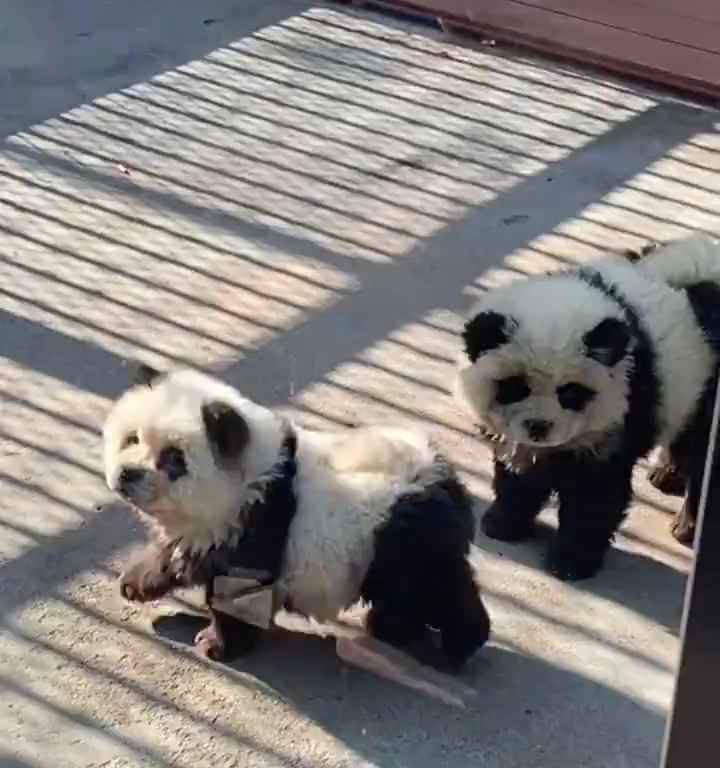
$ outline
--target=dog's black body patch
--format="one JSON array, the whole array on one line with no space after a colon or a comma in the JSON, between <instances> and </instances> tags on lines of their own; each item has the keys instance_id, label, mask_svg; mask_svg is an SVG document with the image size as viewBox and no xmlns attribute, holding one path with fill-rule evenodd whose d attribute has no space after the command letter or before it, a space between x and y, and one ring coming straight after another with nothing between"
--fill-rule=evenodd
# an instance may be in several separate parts
<instances>
[{"instance_id":1,"label":"dog's black body patch","mask_svg":"<svg viewBox=\"0 0 720 768\"><path fill-rule=\"evenodd\" d=\"M489 637L490 621L481 599L467 557L476 530L472 502L464 487L440 456L444 478L429 484L421 490L400 496L391 507L389 518L375 531L375 554L361 589L363 599L372 603L368 621L369 632L380 639L401 647L412 647L420 642L430 626L440 631L442 648L448 662L453 666L461 666Z\"/></svg>"},{"instance_id":2,"label":"dog's black body patch","mask_svg":"<svg viewBox=\"0 0 720 768\"><path fill-rule=\"evenodd\" d=\"M292 431L285 439L279 460L272 469L259 498L239 513L242 520L243 534L239 540L212 546L207 552L200 554L189 554L183 558L183 571L180 577L186 584L203 585L209 590L208 600L212 598L212 582L215 577L229 574L231 569L238 568L269 572L272 582L276 579L281 568L290 525L297 509L297 500L294 488L294 482L297 471L296 453L297 447L297 436Z\"/></svg>"}]
</instances>

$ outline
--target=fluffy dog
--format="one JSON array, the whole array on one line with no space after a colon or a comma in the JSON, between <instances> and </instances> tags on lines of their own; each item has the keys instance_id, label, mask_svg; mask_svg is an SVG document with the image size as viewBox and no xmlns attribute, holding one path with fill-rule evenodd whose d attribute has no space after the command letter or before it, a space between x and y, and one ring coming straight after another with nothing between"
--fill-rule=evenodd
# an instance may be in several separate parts
<instances>
[{"instance_id":1,"label":"fluffy dog","mask_svg":"<svg viewBox=\"0 0 720 768\"><path fill-rule=\"evenodd\" d=\"M406 650L421 646L431 629L437 630L445 662L459 668L489 638L490 620L481 599L470 549L475 530L471 500L451 467L426 436L405 429L373 428L327 432L305 431L214 378L187 369L163 373L139 365L135 384L115 403L104 426L104 456L107 485L136 508L150 529L151 543L138 562L131 565L121 577L121 591L128 600L153 600L180 586L204 586L212 623L195 638L198 651L216 658L223 655L225 614L218 609L217 584L240 572L255 587L271 586L273 612L284 608L322 622L337 620L338 614L361 599L370 604L366 629L371 638ZM345 644L337 650L350 661L358 662L356 649Z\"/></svg>"},{"instance_id":2,"label":"fluffy dog","mask_svg":"<svg viewBox=\"0 0 720 768\"><path fill-rule=\"evenodd\" d=\"M474 308L463 330L465 348L459 359L456 393L488 430L503 437L495 462L495 501L483 517L483 530L491 537L508 540L522 539L532 532L534 518L554 491L560 497L559 531L549 556L549 568L562 579L580 579L595 575L630 502L632 472L637 461L658 445L668 449L689 483L683 514L674 521L673 532L680 541L691 540L699 497L720 348L720 244L707 238L695 237L662 246L635 265L618 256L604 258L577 270L532 277L486 293Z\"/></svg>"}]
</instances>

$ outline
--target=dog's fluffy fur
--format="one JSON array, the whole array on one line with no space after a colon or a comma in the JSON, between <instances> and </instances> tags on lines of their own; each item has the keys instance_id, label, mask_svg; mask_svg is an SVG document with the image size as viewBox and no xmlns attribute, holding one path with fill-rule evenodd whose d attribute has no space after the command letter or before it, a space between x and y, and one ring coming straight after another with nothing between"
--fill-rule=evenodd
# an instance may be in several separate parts
<instances>
[{"instance_id":1,"label":"dog's fluffy fur","mask_svg":"<svg viewBox=\"0 0 720 768\"><path fill-rule=\"evenodd\" d=\"M687 479L678 465L668 447L663 447L658 451L653 464L647 472L647 479L656 489L667 495L684 496L687 489ZM652 240L638 249L626 249L620 253L632 263L637 263L653 255L659 248L662 252L664 244Z\"/></svg>"},{"instance_id":2,"label":"dog's fluffy fur","mask_svg":"<svg viewBox=\"0 0 720 768\"><path fill-rule=\"evenodd\" d=\"M175 586L223 574L222 558L211 559L215 552L241 546L248 533L244 510L264 495L281 458L289 429L296 447L293 478L283 496L262 507L263 525L285 516L288 527L275 587L276 604L320 621L335 620L339 613L361 599L371 603L367 629L377 638L401 646L413 645L430 626L438 630L447 660L460 665L488 639L490 623L479 593L470 553L474 521L471 501L452 469L424 435L398 428L365 428L325 434L293 427L277 414L245 398L234 388L201 373L184 370L162 374L148 373L116 402L104 426L104 453L107 484L137 508L149 526L155 547L148 561L124 584L125 595L134 599L153 598ZM186 561L181 568L168 567L175 560Z\"/></svg>"},{"instance_id":3,"label":"dog's fluffy fur","mask_svg":"<svg viewBox=\"0 0 720 768\"><path fill-rule=\"evenodd\" d=\"M535 516L554 491L560 496L559 531L550 555L550 568L562 578L584 578L599 570L610 541L631 499L631 474L636 461L658 445L670 450L689 478L688 511L694 517L704 457L699 449L704 445L718 357L720 326L720 246L709 238L697 237L659 247L636 265L619 256L608 257L577 270L530 278L487 293L475 306L464 328L464 348L459 365L455 391L486 429L504 437L495 464L495 501L482 520L486 534L500 539L519 539L531 533ZM677 538L688 537L675 522Z\"/></svg>"}]
</instances>

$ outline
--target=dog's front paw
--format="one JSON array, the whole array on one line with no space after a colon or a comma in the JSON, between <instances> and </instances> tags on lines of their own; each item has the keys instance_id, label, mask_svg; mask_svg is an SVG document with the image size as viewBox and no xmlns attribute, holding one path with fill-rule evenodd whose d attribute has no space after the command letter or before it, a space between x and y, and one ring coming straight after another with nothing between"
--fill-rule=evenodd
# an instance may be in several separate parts
<instances>
[{"instance_id":1,"label":"dog's front paw","mask_svg":"<svg viewBox=\"0 0 720 768\"><path fill-rule=\"evenodd\" d=\"M551 548L548 558L548 570L559 579L565 581L577 581L595 576L602 566L603 562L603 554L577 553L556 545Z\"/></svg>"},{"instance_id":2,"label":"dog's front paw","mask_svg":"<svg viewBox=\"0 0 720 768\"><path fill-rule=\"evenodd\" d=\"M647 474L647 478L650 484L658 490L666 495L681 496L685 494L686 488L686 482L684 477L680 474L676 468L668 464L662 464L650 469Z\"/></svg>"},{"instance_id":3,"label":"dog's front paw","mask_svg":"<svg viewBox=\"0 0 720 768\"><path fill-rule=\"evenodd\" d=\"M492 504L483 515L481 522L481 528L485 535L493 539L510 542L519 541L530 537L534 530L534 520L518 520L508 515L496 504Z\"/></svg>"},{"instance_id":4,"label":"dog's front paw","mask_svg":"<svg viewBox=\"0 0 720 768\"><path fill-rule=\"evenodd\" d=\"M194 639L194 648L196 653L202 657L214 660L221 660L225 654L225 644L222 632L217 622L213 622L204 629L197 633Z\"/></svg>"}]
</instances>

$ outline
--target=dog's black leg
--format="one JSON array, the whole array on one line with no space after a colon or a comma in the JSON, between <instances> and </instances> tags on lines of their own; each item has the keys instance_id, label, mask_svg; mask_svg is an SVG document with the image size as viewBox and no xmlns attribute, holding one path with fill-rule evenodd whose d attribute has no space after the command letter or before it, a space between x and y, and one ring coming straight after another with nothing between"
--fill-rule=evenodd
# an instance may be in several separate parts
<instances>
[{"instance_id":1,"label":"dog's black leg","mask_svg":"<svg viewBox=\"0 0 720 768\"><path fill-rule=\"evenodd\" d=\"M674 538L680 543L693 546L697 516L702 490L702 486L705 467L705 449L707 449L708 435L700 435L698 449L688 458L688 472L687 489L681 509L675 514L670 528ZM719 462L716 458L713 475L716 474Z\"/></svg>"},{"instance_id":2,"label":"dog's black leg","mask_svg":"<svg viewBox=\"0 0 720 768\"><path fill-rule=\"evenodd\" d=\"M435 619L442 636L442 648L451 667L459 668L489 639L491 626L490 618L483 603L469 563L464 559L458 559L454 566L438 577L443 579L445 587L443 598L435 607Z\"/></svg>"},{"instance_id":3,"label":"dog's black leg","mask_svg":"<svg viewBox=\"0 0 720 768\"><path fill-rule=\"evenodd\" d=\"M548 564L550 571L563 580L578 580L594 576L602 565L614 534L623 520L632 495L632 466L620 467L607 467L598 462L594 465L568 468L569 475L567 484L559 489L560 502L558 531L550 551Z\"/></svg>"},{"instance_id":4,"label":"dog's black leg","mask_svg":"<svg viewBox=\"0 0 720 768\"><path fill-rule=\"evenodd\" d=\"M215 660L221 660L225 654L225 637L218 613L212 608L212 601L214 592L212 579L210 579L206 585L205 590L205 603L210 616L210 624L205 628L197 633L194 639L194 643L195 651L201 656Z\"/></svg>"},{"instance_id":5,"label":"dog's black leg","mask_svg":"<svg viewBox=\"0 0 720 768\"><path fill-rule=\"evenodd\" d=\"M533 531L535 519L552 493L551 481L547 468L541 465L532 465L524 470L514 471L501 462L496 460L494 467L494 483L495 499L492 505L484 513L481 524L483 532L490 538L506 541L518 541L529 537Z\"/></svg>"},{"instance_id":6,"label":"dog's black leg","mask_svg":"<svg viewBox=\"0 0 720 768\"><path fill-rule=\"evenodd\" d=\"M376 638L429 659L432 654L427 643L430 627L439 631L445 659L437 659L440 664L462 665L488 638L490 622L468 561L469 551L474 534L474 518L471 499L456 478L449 479L398 500L392 509L388 520L377 533L374 558L363 585L362 596L373 604L368 619L368 631Z\"/></svg>"},{"instance_id":7,"label":"dog's black leg","mask_svg":"<svg viewBox=\"0 0 720 768\"><path fill-rule=\"evenodd\" d=\"M367 630L373 637L397 647L411 647L421 642L425 632L425 627L421 616L411 614L405 606L387 601L379 601L374 603L369 612L366 621Z\"/></svg>"},{"instance_id":8,"label":"dog's black leg","mask_svg":"<svg viewBox=\"0 0 720 768\"><path fill-rule=\"evenodd\" d=\"M202 656L216 660L220 660L229 657L233 658L249 652L256 647L262 635L263 629L246 623L212 607L214 592L211 581L205 588L206 606L210 616L210 624L195 636L194 643L196 652Z\"/></svg>"},{"instance_id":9,"label":"dog's black leg","mask_svg":"<svg viewBox=\"0 0 720 768\"><path fill-rule=\"evenodd\" d=\"M658 457L656 465L649 470L647 474L647 478L651 485L664 494L669 495L683 496L686 492L687 480L686 474L681 470L678 462L676 462L671 449L663 449Z\"/></svg>"}]
</instances>

